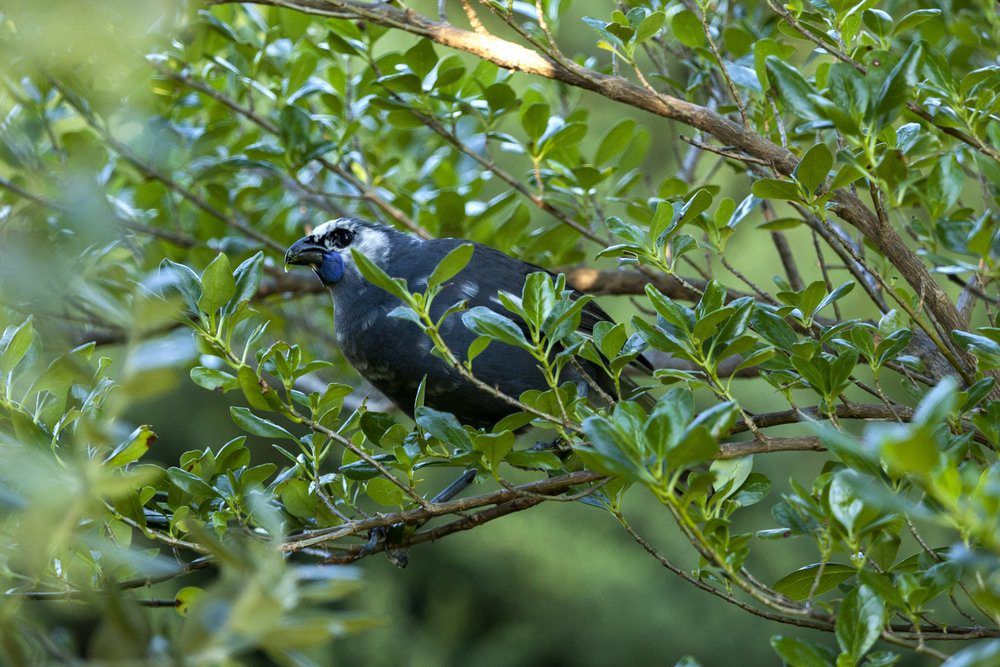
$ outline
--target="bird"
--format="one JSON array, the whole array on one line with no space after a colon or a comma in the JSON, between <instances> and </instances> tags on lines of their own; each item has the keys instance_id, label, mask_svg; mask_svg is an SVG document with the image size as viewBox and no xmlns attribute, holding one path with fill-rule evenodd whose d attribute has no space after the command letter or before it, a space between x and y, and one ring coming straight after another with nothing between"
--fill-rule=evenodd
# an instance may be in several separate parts
<instances>
[{"instance_id":1,"label":"bird","mask_svg":"<svg viewBox=\"0 0 1000 667\"><path fill-rule=\"evenodd\" d=\"M467 308L483 306L508 317L524 328L524 322L503 308L498 292L520 295L528 274L545 270L483 244L456 238L422 239L388 226L348 216L324 222L286 249L285 266L308 266L333 295L335 336L342 353L356 371L412 418L414 414L414 404L420 385L424 382L424 406L454 415L461 423L477 428L489 428L518 409L515 404L474 383L440 357L432 354L433 344L416 323L388 314L403 303L395 296L367 281L357 268L351 251L358 251L392 277L404 279L410 292L423 291L433 270L448 253L462 244L471 243L474 247L469 263L443 286L431 305L431 316L436 320L451 306L464 301ZM549 390L536 359L521 349L495 340L473 360L472 372L479 381L517 399L526 390ZM584 393L596 383L605 397L615 395L614 382L598 365L580 358L564 370L563 380L573 381ZM457 311L446 318L439 332L449 349L461 360L478 335L466 327ZM579 332L589 336L598 322L611 320L607 313L592 301L583 306ZM649 368L648 362L639 356L639 363ZM573 291L570 298L578 298L582 294Z\"/></svg>"}]
</instances>

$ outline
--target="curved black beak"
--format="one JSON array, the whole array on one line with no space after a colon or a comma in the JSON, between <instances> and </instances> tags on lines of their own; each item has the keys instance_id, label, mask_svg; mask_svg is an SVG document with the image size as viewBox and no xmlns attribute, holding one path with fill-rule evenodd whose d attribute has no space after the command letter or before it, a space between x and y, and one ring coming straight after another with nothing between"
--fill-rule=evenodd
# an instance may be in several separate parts
<instances>
[{"instance_id":1,"label":"curved black beak","mask_svg":"<svg viewBox=\"0 0 1000 667\"><path fill-rule=\"evenodd\" d=\"M326 255L329 251L323 246L318 244L309 237L304 237L291 245L285 253L284 261L286 266L291 265L321 265Z\"/></svg>"}]
</instances>

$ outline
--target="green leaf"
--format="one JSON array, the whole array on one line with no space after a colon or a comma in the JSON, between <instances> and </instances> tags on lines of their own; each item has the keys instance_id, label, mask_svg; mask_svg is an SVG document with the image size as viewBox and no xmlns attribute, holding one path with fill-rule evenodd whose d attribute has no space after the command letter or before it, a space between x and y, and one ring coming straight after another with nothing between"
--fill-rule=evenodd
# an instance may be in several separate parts
<instances>
[{"instance_id":1,"label":"green leaf","mask_svg":"<svg viewBox=\"0 0 1000 667\"><path fill-rule=\"evenodd\" d=\"M932 18L935 18L941 15L942 9L918 9L908 13L895 22L892 31L892 35L905 35L922 23Z\"/></svg>"},{"instance_id":2,"label":"green leaf","mask_svg":"<svg viewBox=\"0 0 1000 667\"><path fill-rule=\"evenodd\" d=\"M303 87L316 70L318 59L316 55L310 50L304 50L295 59L287 73L287 77L284 82L285 92L286 96L292 96Z\"/></svg>"},{"instance_id":3,"label":"green leaf","mask_svg":"<svg viewBox=\"0 0 1000 667\"><path fill-rule=\"evenodd\" d=\"M602 469L613 474L633 478L640 476L640 467L637 461L633 459L634 448L616 424L606 417L594 415L585 419L582 426L593 448L593 453L599 457Z\"/></svg>"},{"instance_id":4,"label":"green leaf","mask_svg":"<svg viewBox=\"0 0 1000 667\"><path fill-rule=\"evenodd\" d=\"M402 279L389 277L383 269L362 253L355 248L351 248L351 253L357 267L364 278L369 282L407 303L412 299Z\"/></svg>"},{"instance_id":5,"label":"green leaf","mask_svg":"<svg viewBox=\"0 0 1000 667\"><path fill-rule=\"evenodd\" d=\"M735 375L741 370L762 364L774 357L778 351L773 347L765 347L743 357L742 361L730 372Z\"/></svg>"},{"instance_id":6,"label":"green leaf","mask_svg":"<svg viewBox=\"0 0 1000 667\"><path fill-rule=\"evenodd\" d=\"M438 64L437 69L436 76L432 85L433 88L441 89L451 85L462 79L466 72L465 67L460 57L454 55L446 58Z\"/></svg>"},{"instance_id":7,"label":"green leaf","mask_svg":"<svg viewBox=\"0 0 1000 667\"><path fill-rule=\"evenodd\" d=\"M239 484L241 489L245 492L257 488L263 487L265 480L272 476L277 469L276 465L272 463L266 463L257 466L246 468L239 474Z\"/></svg>"},{"instance_id":8,"label":"green leaf","mask_svg":"<svg viewBox=\"0 0 1000 667\"><path fill-rule=\"evenodd\" d=\"M705 33L700 19L693 13L687 10L683 10L674 15L671 22L671 26L674 34L683 45L690 48L698 48L704 46L706 43Z\"/></svg>"},{"instance_id":9,"label":"green leaf","mask_svg":"<svg viewBox=\"0 0 1000 667\"><path fill-rule=\"evenodd\" d=\"M751 192L756 196L765 199L789 200L793 201L801 199L801 194L795 182L769 178L765 178L754 182L751 188Z\"/></svg>"},{"instance_id":10,"label":"green leaf","mask_svg":"<svg viewBox=\"0 0 1000 667\"><path fill-rule=\"evenodd\" d=\"M817 92L811 84L807 82L797 70L783 60L772 54L766 57L766 66L768 75L773 87L776 89L778 97L784 105L801 117L808 120L821 120L821 116L817 111L809 96Z\"/></svg>"},{"instance_id":11,"label":"green leaf","mask_svg":"<svg viewBox=\"0 0 1000 667\"><path fill-rule=\"evenodd\" d=\"M256 415L247 408L239 406L232 406L230 409L231 416L236 425L248 432L261 437L272 439L287 439L297 442L297 438L290 433L286 429Z\"/></svg>"},{"instance_id":12,"label":"green leaf","mask_svg":"<svg viewBox=\"0 0 1000 667\"><path fill-rule=\"evenodd\" d=\"M655 11L644 18L641 22L636 30L635 43L639 44L656 34L663 26L666 20L665 12L660 11Z\"/></svg>"},{"instance_id":13,"label":"green leaf","mask_svg":"<svg viewBox=\"0 0 1000 667\"><path fill-rule=\"evenodd\" d=\"M851 537L855 536L859 528L860 518L864 509L864 503L856 494L853 488L842 475L835 475L829 487L829 501L831 512L835 518L839 521Z\"/></svg>"},{"instance_id":14,"label":"green leaf","mask_svg":"<svg viewBox=\"0 0 1000 667\"><path fill-rule=\"evenodd\" d=\"M789 44L779 43L770 37L756 40L753 45L754 65L754 69L761 87L765 90L769 89L771 86L769 78L767 74L766 58L773 55L782 58L786 58L794 52L794 46Z\"/></svg>"},{"instance_id":15,"label":"green leaf","mask_svg":"<svg viewBox=\"0 0 1000 667\"><path fill-rule=\"evenodd\" d=\"M531 142L536 143L544 133L547 127L551 111L549 105L544 103L534 103L521 110L520 118L522 126Z\"/></svg>"},{"instance_id":16,"label":"green leaf","mask_svg":"<svg viewBox=\"0 0 1000 667\"><path fill-rule=\"evenodd\" d=\"M191 369L190 376L194 383L203 388L212 391L226 392L239 387L239 383L236 377L226 372L201 366L198 366Z\"/></svg>"},{"instance_id":17,"label":"green leaf","mask_svg":"<svg viewBox=\"0 0 1000 667\"><path fill-rule=\"evenodd\" d=\"M961 195L965 181L965 175L952 154L944 154L935 164L927 180L926 194L930 202L932 213L936 218L954 206Z\"/></svg>"},{"instance_id":18,"label":"green leaf","mask_svg":"<svg viewBox=\"0 0 1000 667\"><path fill-rule=\"evenodd\" d=\"M303 519L311 519L315 517L318 499L310 493L309 484L306 480L293 478L285 481L278 488L278 494L285 511L291 515Z\"/></svg>"},{"instance_id":19,"label":"green leaf","mask_svg":"<svg viewBox=\"0 0 1000 667\"><path fill-rule=\"evenodd\" d=\"M248 301L255 295L262 278L264 257L262 252L257 252L238 266L234 273L236 288L234 296L230 299L228 310L232 311L239 305Z\"/></svg>"},{"instance_id":20,"label":"green leaf","mask_svg":"<svg viewBox=\"0 0 1000 667\"><path fill-rule=\"evenodd\" d=\"M474 245L470 243L464 243L451 250L438 264L428 279L427 285L428 289L435 287L444 283L452 278L468 265L474 251Z\"/></svg>"},{"instance_id":21,"label":"green leaf","mask_svg":"<svg viewBox=\"0 0 1000 667\"><path fill-rule=\"evenodd\" d=\"M861 585L846 595L838 611L835 626L835 633L840 649L856 663L863 657L879 638L883 627L885 611L882 601L868 585Z\"/></svg>"},{"instance_id":22,"label":"green leaf","mask_svg":"<svg viewBox=\"0 0 1000 667\"><path fill-rule=\"evenodd\" d=\"M406 497L403 492L399 487L383 477L376 477L367 482L365 489L367 496L377 503L381 505L393 507L402 507L405 503Z\"/></svg>"},{"instance_id":23,"label":"green leaf","mask_svg":"<svg viewBox=\"0 0 1000 667\"><path fill-rule=\"evenodd\" d=\"M237 375L237 380L245 398L251 407L261 410L274 410L281 404L272 390L265 391L260 380L252 368L246 365L242 365L238 370Z\"/></svg>"},{"instance_id":24,"label":"green leaf","mask_svg":"<svg viewBox=\"0 0 1000 667\"><path fill-rule=\"evenodd\" d=\"M662 400L657 402L647 419L643 428L643 435L650 448L660 458L664 457L669 449L675 446L686 425L676 406L669 400Z\"/></svg>"},{"instance_id":25,"label":"green leaf","mask_svg":"<svg viewBox=\"0 0 1000 667\"><path fill-rule=\"evenodd\" d=\"M6 328L0 341L0 374L5 374L11 371L24 357L34 339L34 332L32 322L32 316L28 316L18 327L10 326Z\"/></svg>"},{"instance_id":26,"label":"green leaf","mask_svg":"<svg viewBox=\"0 0 1000 667\"><path fill-rule=\"evenodd\" d=\"M727 435L738 414L738 405L733 401L726 401L715 405L701 412L690 424L691 429L702 425L707 428L712 438L717 440Z\"/></svg>"},{"instance_id":27,"label":"green leaf","mask_svg":"<svg viewBox=\"0 0 1000 667\"><path fill-rule=\"evenodd\" d=\"M793 177L799 182L808 193L815 196L820 186L824 183L833 164L833 156L825 144L820 143L815 145L807 151L800 161L793 173Z\"/></svg>"},{"instance_id":28,"label":"green leaf","mask_svg":"<svg viewBox=\"0 0 1000 667\"><path fill-rule=\"evenodd\" d=\"M105 465L111 468L116 468L124 466L137 460L145 454L156 440L156 436L151 426L143 425L134 430L128 439L119 444L104 461Z\"/></svg>"},{"instance_id":29,"label":"green leaf","mask_svg":"<svg viewBox=\"0 0 1000 667\"><path fill-rule=\"evenodd\" d=\"M731 497L750 476L753 466L753 455L714 461L710 466L710 470L714 476L713 484L719 500Z\"/></svg>"},{"instance_id":30,"label":"green leaf","mask_svg":"<svg viewBox=\"0 0 1000 667\"><path fill-rule=\"evenodd\" d=\"M786 664L790 667L829 667L833 664L822 647L807 641L791 637L784 637L779 634L771 638L771 645Z\"/></svg>"},{"instance_id":31,"label":"green leaf","mask_svg":"<svg viewBox=\"0 0 1000 667\"><path fill-rule=\"evenodd\" d=\"M606 133L598 147L594 160L596 164L601 165L606 163L627 148L636 126L636 121L631 118L624 118L613 125Z\"/></svg>"},{"instance_id":32,"label":"green leaf","mask_svg":"<svg viewBox=\"0 0 1000 667\"><path fill-rule=\"evenodd\" d=\"M874 125L876 129L881 129L893 121L908 98L909 88L915 84L917 73L923 52L923 41L914 41L909 47L887 76L873 100L869 119Z\"/></svg>"},{"instance_id":33,"label":"green leaf","mask_svg":"<svg viewBox=\"0 0 1000 667\"><path fill-rule=\"evenodd\" d=\"M849 64L841 62L836 62L830 68L827 78L827 96L831 102L852 117L864 115L869 107L870 94L867 82L862 74Z\"/></svg>"},{"instance_id":34,"label":"green leaf","mask_svg":"<svg viewBox=\"0 0 1000 667\"><path fill-rule=\"evenodd\" d=\"M202 290L200 277L188 266L174 262L165 258L160 264L160 272L168 274L169 285L178 291L192 310L196 309Z\"/></svg>"},{"instance_id":35,"label":"green leaf","mask_svg":"<svg viewBox=\"0 0 1000 667\"><path fill-rule=\"evenodd\" d=\"M490 471L496 473L501 462L513 448L515 443L515 436L513 432L509 430L504 430L497 433L484 433L476 436L475 445L475 449L483 453Z\"/></svg>"},{"instance_id":36,"label":"green leaf","mask_svg":"<svg viewBox=\"0 0 1000 667\"><path fill-rule=\"evenodd\" d=\"M844 164L838 171L831 184L831 191L844 187L853 183L865 175L858 167L852 164Z\"/></svg>"},{"instance_id":37,"label":"green leaf","mask_svg":"<svg viewBox=\"0 0 1000 667\"><path fill-rule=\"evenodd\" d=\"M686 335L691 333L695 318L691 311L658 291L653 285L647 284L644 289L657 313L669 324Z\"/></svg>"},{"instance_id":38,"label":"green leaf","mask_svg":"<svg viewBox=\"0 0 1000 667\"><path fill-rule=\"evenodd\" d=\"M711 194L707 188L701 188L686 202L681 211L680 225L686 224L709 208L712 202L713 198Z\"/></svg>"},{"instance_id":39,"label":"green leaf","mask_svg":"<svg viewBox=\"0 0 1000 667\"><path fill-rule=\"evenodd\" d=\"M486 307L478 306L462 314L462 321L468 329L481 336L485 336L513 346L528 349L532 347L525 338L521 329L510 319Z\"/></svg>"},{"instance_id":40,"label":"green leaf","mask_svg":"<svg viewBox=\"0 0 1000 667\"><path fill-rule=\"evenodd\" d=\"M228 258L224 253L219 253L216 257L206 268L201 276L202 294L198 302L199 307L204 313L212 314L228 302L234 295L237 289Z\"/></svg>"},{"instance_id":41,"label":"green leaf","mask_svg":"<svg viewBox=\"0 0 1000 667\"><path fill-rule=\"evenodd\" d=\"M808 314L809 318L813 318L827 306L832 303L838 300L852 291L855 285L854 281L849 281L838 286L831 292L823 297L819 303ZM825 284L823 289L825 290Z\"/></svg>"},{"instance_id":42,"label":"green leaf","mask_svg":"<svg viewBox=\"0 0 1000 667\"><path fill-rule=\"evenodd\" d=\"M422 39L416 44L404 53L403 60L416 75L422 79L428 75L434 68L438 61L438 57L434 50L431 40L427 39Z\"/></svg>"},{"instance_id":43,"label":"green leaf","mask_svg":"<svg viewBox=\"0 0 1000 667\"><path fill-rule=\"evenodd\" d=\"M938 465L942 457L930 427L910 425L899 427L887 428L881 432L880 451L890 470L896 474L912 474L926 479Z\"/></svg>"},{"instance_id":44,"label":"green leaf","mask_svg":"<svg viewBox=\"0 0 1000 667\"><path fill-rule=\"evenodd\" d=\"M687 431L673 447L667 452L667 459L671 468L679 468L710 460L719 450L718 440L711 434L707 426L698 426Z\"/></svg>"},{"instance_id":45,"label":"green leaf","mask_svg":"<svg viewBox=\"0 0 1000 667\"><path fill-rule=\"evenodd\" d=\"M212 498L217 496L219 493L201 478L187 471L177 467L170 467L167 471L167 476L171 483L172 483L183 491L193 496L197 502L207 498Z\"/></svg>"},{"instance_id":46,"label":"green leaf","mask_svg":"<svg viewBox=\"0 0 1000 667\"><path fill-rule=\"evenodd\" d=\"M950 376L944 376L934 388L923 396L912 418L913 423L933 427L945 421L949 415L954 412L957 402L957 384L955 378Z\"/></svg>"},{"instance_id":47,"label":"green leaf","mask_svg":"<svg viewBox=\"0 0 1000 667\"><path fill-rule=\"evenodd\" d=\"M391 415L383 413L371 411L367 411L360 416L359 422L359 426L361 430L371 444L378 446L386 432L396 423Z\"/></svg>"},{"instance_id":48,"label":"green leaf","mask_svg":"<svg viewBox=\"0 0 1000 667\"><path fill-rule=\"evenodd\" d=\"M832 589L857 574L857 569L850 566L834 563L827 563L823 566L817 563L803 567L783 577L772 586L773 589L796 601L807 600L811 591L815 597Z\"/></svg>"},{"instance_id":49,"label":"green leaf","mask_svg":"<svg viewBox=\"0 0 1000 667\"><path fill-rule=\"evenodd\" d=\"M754 310L750 320L754 329L769 342L781 349L790 350L798 341L798 337L793 328L781 317L776 314L758 306Z\"/></svg>"},{"instance_id":50,"label":"green leaf","mask_svg":"<svg viewBox=\"0 0 1000 667\"><path fill-rule=\"evenodd\" d=\"M810 318L822 302L826 294L826 283L820 279L811 283L802 291L800 297L799 306L804 318Z\"/></svg>"},{"instance_id":51,"label":"green leaf","mask_svg":"<svg viewBox=\"0 0 1000 667\"><path fill-rule=\"evenodd\" d=\"M175 595L175 612L182 617L186 617L190 615L192 609L205 594L204 590L195 586L187 586L180 589Z\"/></svg>"},{"instance_id":52,"label":"green leaf","mask_svg":"<svg viewBox=\"0 0 1000 667\"><path fill-rule=\"evenodd\" d=\"M979 640L972 645L954 654L943 663L942 667L996 667L1000 662L1000 639L992 639L990 640Z\"/></svg>"},{"instance_id":53,"label":"green leaf","mask_svg":"<svg viewBox=\"0 0 1000 667\"><path fill-rule=\"evenodd\" d=\"M447 445L457 450L464 451L470 451L474 448L469 434L462 426L453 414L436 410L426 406L421 406L415 410L414 418L420 428Z\"/></svg>"}]
</instances>

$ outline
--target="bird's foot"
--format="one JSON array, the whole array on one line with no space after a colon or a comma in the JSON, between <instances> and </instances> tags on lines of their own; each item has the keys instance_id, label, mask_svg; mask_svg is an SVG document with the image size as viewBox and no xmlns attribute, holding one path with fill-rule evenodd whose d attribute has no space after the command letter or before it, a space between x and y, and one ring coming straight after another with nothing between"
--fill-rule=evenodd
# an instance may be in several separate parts
<instances>
[{"instance_id":1,"label":"bird's foot","mask_svg":"<svg viewBox=\"0 0 1000 667\"><path fill-rule=\"evenodd\" d=\"M369 533L369 541L361 547L361 556L367 556L383 549L391 563L403 569L408 563L408 549L403 543L405 536L427 522L422 521L415 524L408 524L401 523L373 528ZM455 480L433 498L431 503L442 503L452 499L471 484L475 479L477 471L474 467L466 470Z\"/></svg>"},{"instance_id":2,"label":"bird's foot","mask_svg":"<svg viewBox=\"0 0 1000 667\"><path fill-rule=\"evenodd\" d=\"M573 451L564 438L560 436L550 441L537 441L530 451L541 452L545 452L549 451L553 452L562 459L569 455Z\"/></svg>"},{"instance_id":3,"label":"bird's foot","mask_svg":"<svg viewBox=\"0 0 1000 667\"><path fill-rule=\"evenodd\" d=\"M389 526L382 526L374 528L369 532L369 541L361 547L360 556L364 557L375 553L381 550L385 552L387 557L391 563L400 568L405 568L408 563L408 548L400 543L406 531L406 524L400 523Z\"/></svg>"}]
</instances>

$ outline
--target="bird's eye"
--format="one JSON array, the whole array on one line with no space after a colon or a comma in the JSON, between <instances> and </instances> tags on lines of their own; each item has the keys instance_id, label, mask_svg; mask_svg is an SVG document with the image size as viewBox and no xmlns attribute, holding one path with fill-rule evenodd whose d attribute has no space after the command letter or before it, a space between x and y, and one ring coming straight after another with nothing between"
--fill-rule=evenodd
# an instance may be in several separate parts
<instances>
[{"instance_id":1,"label":"bird's eye","mask_svg":"<svg viewBox=\"0 0 1000 667\"><path fill-rule=\"evenodd\" d=\"M355 233L350 230L341 228L333 230L330 234L328 242L332 248L341 249L348 247L353 241L355 237Z\"/></svg>"}]
</instances>

